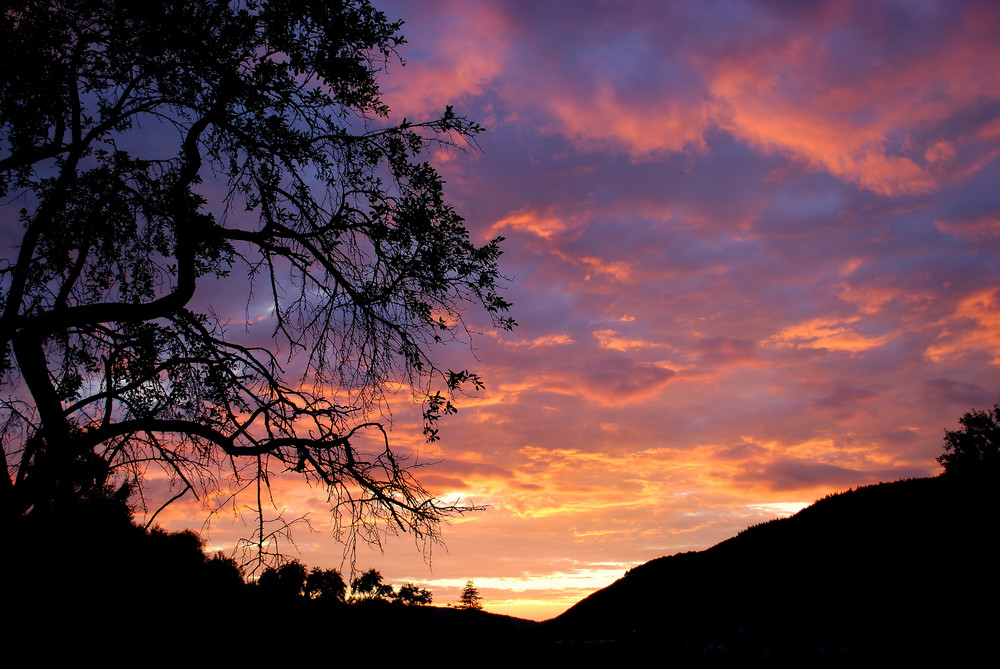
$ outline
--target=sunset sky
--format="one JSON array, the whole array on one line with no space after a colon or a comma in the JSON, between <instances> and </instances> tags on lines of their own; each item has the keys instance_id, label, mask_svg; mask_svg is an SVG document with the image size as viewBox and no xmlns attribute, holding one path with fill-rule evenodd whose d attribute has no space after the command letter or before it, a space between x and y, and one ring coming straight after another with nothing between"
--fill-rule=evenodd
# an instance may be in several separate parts
<instances>
[{"instance_id":1,"label":"sunset sky","mask_svg":"<svg viewBox=\"0 0 1000 669\"><path fill-rule=\"evenodd\" d=\"M484 313L469 311L476 351L453 345L436 352L446 368L476 367L487 390L459 402L460 413L442 424L440 443L422 444L418 414L400 391L391 438L429 463L420 480L442 498L487 506L448 525L429 562L405 535L357 558L359 568L376 567L391 584L413 581L433 591L435 605L457 601L463 582L474 579L489 611L545 620L650 558L709 547L754 523L789 514L831 492L878 481L938 474L943 432L965 412L1000 400L1000 4L994 2L595 2L379 0L374 4L405 21L403 59L380 80L394 120L432 118L448 104L487 127L476 152L443 151L434 156L450 198L479 242L504 235L502 266L518 326L512 333L492 331ZM275 482L284 518L308 515L314 531L296 530L299 559L310 565L341 567L343 547L330 538L325 494L292 480ZM203 527L205 508L191 499L162 514L168 528ZM210 547L229 549L244 528L217 517L206 532Z\"/></svg>"}]
</instances>

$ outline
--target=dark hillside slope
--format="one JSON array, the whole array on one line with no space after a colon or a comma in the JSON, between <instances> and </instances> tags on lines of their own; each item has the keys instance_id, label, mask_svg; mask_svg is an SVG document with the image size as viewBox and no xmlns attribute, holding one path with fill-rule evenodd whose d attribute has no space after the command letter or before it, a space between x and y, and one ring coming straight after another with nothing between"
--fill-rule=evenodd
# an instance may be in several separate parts
<instances>
[{"instance_id":1,"label":"dark hillside slope","mask_svg":"<svg viewBox=\"0 0 1000 669\"><path fill-rule=\"evenodd\" d=\"M549 638L564 640L615 640L617 647L657 647L671 654L714 653L755 657L823 654L843 657L911 655L954 652L986 644L996 636L998 577L995 547L1000 496L996 477L945 476L869 486L825 498L792 517L757 525L707 550L659 558L629 571L622 579L588 597L546 625Z\"/></svg>"}]
</instances>

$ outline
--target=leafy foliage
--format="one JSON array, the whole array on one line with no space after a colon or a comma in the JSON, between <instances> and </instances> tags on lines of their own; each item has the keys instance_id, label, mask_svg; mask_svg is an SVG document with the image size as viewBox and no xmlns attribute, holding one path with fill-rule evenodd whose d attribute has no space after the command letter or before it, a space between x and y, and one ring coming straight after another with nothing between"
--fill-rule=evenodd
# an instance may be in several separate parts
<instances>
[{"instance_id":1,"label":"leafy foliage","mask_svg":"<svg viewBox=\"0 0 1000 669\"><path fill-rule=\"evenodd\" d=\"M434 540L442 517L457 510L432 499L389 445L384 418L389 384L406 384L424 403L425 437L437 439L437 419L455 411L449 397L464 383L482 386L475 373L438 369L430 355L436 342L469 336L462 314L469 303L484 308L498 328L514 326L498 288L499 237L478 246L443 194L442 178L421 156L433 143L465 147L482 128L448 109L438 120L389 126L376 78L394 59L401 28L364 0L243 2L180 0L141 4L119 0L14 0L0 18L0 195L4 230L22 229L15 257L0 259L0 429L7 474L1 483L4 512L17 516L48 503L60 477L98 459L141 492L151 466L166 470L182 494L247 490L254 498L258 522L252 540L261 551L275 538L263 515L271 475L289 470L328 489L335 517L351 528L349 538L378 542L382 532L405 531ZM269 340L250 328L241 339L228 324L235 318L267 324ZM242 289L243 310L221 313Z\"/></svg>"},{"instance_id":2,"label":"leafy foliage","mask_svg":"<svg viewBox=\"0 0 1000 669\"><path fill-rule=\"evenodd\" d=\"M974 410L963 415L960 419L961 429L953 431L945 430L945 452L936 459L944 468L946 473L957 473L983 471L997 471L1000 467L1000 403L996 403L992 408L984 411Z\"/></svg>"}]
</instances>

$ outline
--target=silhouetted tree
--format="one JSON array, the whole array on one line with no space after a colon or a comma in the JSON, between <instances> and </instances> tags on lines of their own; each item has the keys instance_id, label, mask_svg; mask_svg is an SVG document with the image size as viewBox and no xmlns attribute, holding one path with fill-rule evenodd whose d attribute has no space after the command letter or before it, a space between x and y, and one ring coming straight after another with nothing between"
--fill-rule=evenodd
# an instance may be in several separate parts
<instances>
[{"instance_id":1,"label":"silhouetted tree","mask_svg":"<svg viewBox=\"0 0 1000 669\"><path fill-rule=\"evenodd\" d=\"M469 610L482 610L482 598L478 590L475 586L473 580L468 580L463 588L457 608Z\"/></svg>"},{"instance_id":2,"label":"silhouetted tree","mask_svg":"<svg viewBox=\"0 0 1000 669\"><path fill-rule=\"evenodd\" d=\"M346 593L346 585L341 575L337 570L314 567L306 578L305 589L306 596L312 599L319 599L325 601L344 602Z\"/></svg>"},{"instance_id":3,"label":"silhouetted tree","mask_svg":"<svg viewBox=\"0 0 1000 669\"><path fill-rule=\"evenodd\" d=\"M995 403L993 408L983 411L973 410L963 415L960 419L961 429L953 431L945 430L945 452L936 459L944 468L946 473L958 473L991 470L996 472L1000 467L1000 403Z\"/></svg>"},{"instance_id":4,"label":"silhouetted tree","mask_svg":"<svg viewBox=\"0 0 1000 669\"><path fill-rule=\"evenodd\" d=\"M258 587L266 593L288 598L300 597L305 594L307 577L306 567L295 559L277 568L268 568L263 571L257 581Z\"/></svg>"},{"instance_id":5,"label":"silhouetted tree","mask_svg":"<svg viewBox=\"0 0 1000 669\"><path fill-rule=\"evenodd\" d=\"M420 605L421 606L432 604L432 594L428 589L418 588L415 584L407 583L400 587L395 596L395 601L405 605L414 606Z\"/></svg>"},{"instance_id":6,"label":"silhouetted tree","mask_svg":"<svg viewBox=\"0 0 1000 669\"><path fill-rule=\"evenodd\" d=\"M269 474L289 470L328 488L335 513L367 540L387 529L434 539L443 515L459 510L431 498L392 449L378 416L389 382L404 382L424 404L425 436L436 440L436 420L455 411L449 395L464 383L481 386L476 374L441 370L431 356L433 345L447 338L468 338L461 311L469 302L485 308L498 327L513 327L498 291L500 238L475 246L460 216L444 201L441 176L422 158L430 143L466 146L481 128L448 108L438 120L390 126L376 79L403 41L399 26L364 0L309 2L303 0L229 1L11 0L0 18L0 214L6 236L0 270L0 426L6 475L0 482L2 512L17 517L90 480L90 466L109 467L142 487L148 466L160 466L184 492L216 489L228 474L234 486L266 501ZM225 326L234 318L266 322L267 337ZM253 540L262 548L269 534L260 506ZM233 310L233 298L241 289L246 307ZM226 296L213 306L211 291Z\"/></svg>"},{"instance_id":7,"label":"silhouetted tree","mask_svg":"<svg viewBox=\"0 0 1000 669\"><path fill-rule=\"evenodd\" d=\"M393 597L393 587L389 584L383 583L383 578L379 571L373 569L369 569L351 580L351 589L352 597L360 601L381 600L387 600Z\"/></svg>"}]
</instances>

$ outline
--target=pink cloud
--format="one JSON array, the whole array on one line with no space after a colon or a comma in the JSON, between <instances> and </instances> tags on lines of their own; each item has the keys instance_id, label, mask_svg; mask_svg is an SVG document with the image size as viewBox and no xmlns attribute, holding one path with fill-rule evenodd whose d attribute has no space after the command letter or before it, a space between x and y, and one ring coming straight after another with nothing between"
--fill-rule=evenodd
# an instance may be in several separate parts
<instances>
[{"instance_id":1,"label":"pink cloud","mask_svg":"<svg viewBox=\"0 0 1000 669\"><path fill-rule=\"evenodd\" d=\"M495 7L485 4L447 0L432 7L423 8L419 5L406 5L404 33L410 35L411 46L405 46L401 49L406 69L390 68L389 76L383 79L384 99L393 111L394 118L420 119L441 113L446 106L483 92L487 86L503 73L510 45L505 18ZM416 57L408 57L413 49L417 49Z\"/></svg>"},{"instance_id":2,"label":"pink cloud","mask_svg":"<svg viewBox=\"0 0 1000 669\"><path fill-rule=\"evenodd\" d=\"M722 48L708 41L701 50L690 34L676 40L670 29L687 29L683 22L651 17L620 18L619 29L633 34L632 47L642 54L649 72L645 86L635 85L609 62L608 67L575 71L574 44L551 45L520 62L516 85L503 92L510 107L532 107L540 111L531 119L550 132L566 136L583 149L621 151L640 161L676 152L706 150L706 134L718 127L757 147L786 154L861 187L885 195L922 192L982 164L982 146L969 154L970 142L985 143L988 156L998 155L1000 141L984 128L957 137L957 141L943 141L933 130L984 101L1000 98L1000 74L992 65L998 49L990 27L999 24L995 8L973 7L951 20L928 16L922 20L944 24L932 43L922 48L904 44L910 50L905 59L892 52L901 47L891 39L877 43L861 18L862 6L838 9L831 4L828 11L814 13L807 22L791 15L768 14L760 7L758 21L717 26L720 35L740 31ZM844 51L866 48L874 54L864 67L844 63ZM509 22L510 38L528 44L538 36L528 33L534 26Z\"/></svg>"},{"instance_id":3,"label":"pink cloud","mask_svg":"<svg viewBox=\"0 0 1000 669\"><path fill-rule=\"evenodd\" d=\"M927 349L926 356L935 361L966 355L973 351L985 354L991 365L1000 365L1000 289L987 288L963 299L957 306L954 313L940 324L942 328L936 342Z\"/></svg>"}]
</instances>

